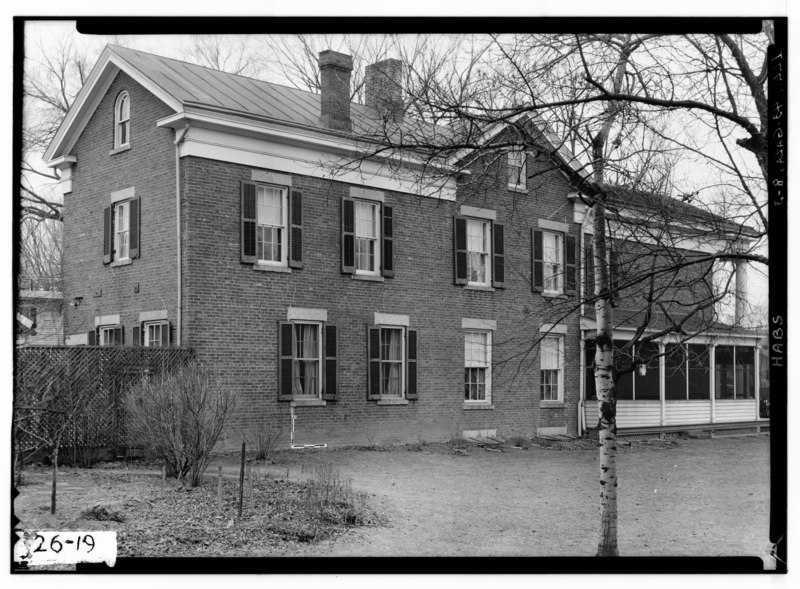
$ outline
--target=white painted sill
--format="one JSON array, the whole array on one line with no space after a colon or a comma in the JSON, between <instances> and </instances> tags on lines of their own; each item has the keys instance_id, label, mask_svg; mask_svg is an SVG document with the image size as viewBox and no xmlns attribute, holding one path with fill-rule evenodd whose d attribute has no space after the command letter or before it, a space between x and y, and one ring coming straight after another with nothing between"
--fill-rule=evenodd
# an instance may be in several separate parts
<instances>
[{"instance_id":1,"label":"white painted sill","mask_svg":"<svg viewBox=\"0 0 800 589\"><path fill-rule=\"evenodd\" d=\"M552 298L567 298L566 294L562 292L545 291L541 291L541 293L540 293L543 297Z\"/></svg>"},{"instance_id":2,"label":"white painted sill","mask_svg":"<svg viewBox=\"0 0 800 589\"><path fill-rule=\"evenodd\" d=\"M378 405L407 405L410 403L408 399L395 397L381 397L377 402Z\"/></svg>"},{"instance_id":3,"label":"white painted sill","mask_svg":"<svg viewBox=\"0 0 800 589\"><path fill-rule=\"evenodd\" d=\"M291 273L291 269L287 266L276 266L264 264L255 263L253 266L253 271L266 272Z\"/></svg>"},{"instance_id":4,"label":"white painted sill","mask_svg":"<svg viewBox=\"0 0 800 589\"><path fill-rule=\"evenodd\" d=\"M127 144L114 149L113 149L109 151L109 155L111 156L127 151L131 149L131 144Z\"/></svg>"},{"instance_id":5,"label":"white painted sill","mask_svg":"<svg viewBox=\"0 0 800 589\"><path fill-rule=\"evenodd\" d=\"M507 185L508 190L517 193L523 194L527 194L528 192L527 188L523 186L508 184L510 185Z\"/></svg>"},{"instance_id":6,"label":"white painted sill","mask_svg":"<svg viewBox=\"0 0 800 589\"><path fill-rule=\"evenodd\" d=\"M491 286L480 285L474 284L466 284L464 287L465 290L471 290L491 292L495 292L495 288Z\"/></svg>"},{"instance_id":7,"label":"white painted sill","mask_svg":"<svg viewBox=\"0 0 800 589\"><path fill-rule=\"evenodd\" d=\"M464 410L494 410L494 405L490 403L484 402L472 402L464 401L462 406Z\"/></svg>"},{"instance_id":8,"label":"white painted sill","mask_svg":"<svg viewBox=\"0 0 800 589\"><path fill-rule=\"evenodd\" d=\"M313 398L311 399L297 399L290 402L290 407L320 406L326 406L327 402L325 400L317 398Z\"/></svg>"},{"instance_id":9,"label":"white painted sill","mask_svg":"<svg viewBox=\"0 0 800 589\"><path fill-rule=\"evenodd\" d=\"M351 273L351 279L364 281L371 282L384 282L385 280L383 276L378 275Z\"/></svg>"},{"instance_id":10,"label":"white painted sill","mask_svg":"<svg viewBox=\"0 0 800 589\"><path fill-rule=\"evenodd\" d=\"M128 258L129 259L121 260L115 260L111 262L110 266L113 267L118 267L130 265L132 264L132 259Z\"/></svg>"}]
</instances>

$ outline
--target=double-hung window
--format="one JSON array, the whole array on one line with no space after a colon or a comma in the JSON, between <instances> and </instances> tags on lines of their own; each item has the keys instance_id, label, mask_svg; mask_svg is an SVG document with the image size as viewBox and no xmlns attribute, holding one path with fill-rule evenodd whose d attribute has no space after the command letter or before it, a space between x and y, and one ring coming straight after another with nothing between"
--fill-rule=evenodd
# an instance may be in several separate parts
<instances>
[{"instance_id":1,"label":"double-hung window","mask_svg":"<svg viewBox=\"0 0 800 589\"><path fill-rule=\"evenodd\" d=\"M317 323L295 323L293 327L294 333L294 357L292 365L292 390L295 397L309 396L314 397L319 397L321 393L322 367L321 356L322 356L321 325Z\"/></svg>"},{"instance_id":2,"label":"double-hung window","mask_svg":"<svg viewBox=\"0 0 800 589\"><path fill-rule=\"evenodd\" d=\"M258 185L256 189L257 207L256 254L259 263L274 265L286 265L286 247L287 201L285 188L270 186Z\"/></svg>"},{"instance_id":3,"label":"double-hung window","mask_svg":"<svg viewBox=\"0 0 800 589\"><path fill-rule=\"evenodd\" d=\"M114 249L116 253L116 259L122 261L130 259L129 253L130 213L130 203L126 201L115 204L114 220L115 224L114 237Z\"/></svg>"},{"instance_id":4,"label":"double-hung window","mask_svg":"<svg viewBox=\"0 0 800 589\"><path fill-rule=\"evenodd\" d=\"M357 274L369 274L378 275L380 267L380 242L379 238L380 232L379 226L380 204L378 203L356 200L355 205L355 270Z\"/></svg>"},{"instance_id":5,"label":"double-hung window","mask_svg":"<svg viewBox=\"0 0 800 589\"><path fill-rule=\"evenodd\" d=\"M491 331L465 331L465 402L491 402Z\"/></svg>"},{"instance_id":6,"label":"double-hung window","mask_svg":"<svg viewBox=\"0 0 800 589\"><path fill-rule=\"evenodd\" d=\"M127 91L123 91L118 96L115 103L114 126L114 148L116 149L129 146L130 137L130 98Z\"/></svg>"},{"instance_id":7,"label":"double-hung window","mask_svg":"<svg viewBox=\"0 0 800 589\"><path fill-rule=\"evenodd\" d=\"M134 197L134 188L130 187L111 194L111 205L104 210L103 229L104 233L103 244L103 263L115 265L119 263L128 264L132 260L139 257L140 249L140 232L141 220L140 199Z\"/></svg>"},{"instance_id":8,"label":"double-hung window","mask_svg":"<svg viewBox=\"0 0 800 589\"><path fill-rule=\"evenodd\" d=\"M394 223L393 208L384 203L385 196L382 192L363 189L358 187L351 187L350 197L341 199L341 271L345 274L350 274L355 278L378 281L383 277L394 277L393 236Z\"/></svg>"},{"instance_id":9,"label":"double-hung window","mask_svg":"<svg viewBox=\"0 0 800 589\"><path fill-rule=\"evenodd\" d=\"M380 395L401 396L404 390L404 329L399 327L386 327L380 329Z\"/></svg>"},{"instance_id":10,"label":"double-hung window","mask_svg":"<svg viewBox=\"0 0 800 589\"><path fill-rule=\"evenodd\" d=\"M156 322L147 322L143 323L144 347L165 347L169 346L169 323L166 321L158 321Z\"/></svg>"},{"instance_id":11,"label":"double-hung window","mask_svg":"<svg viewBox=\"0 0 800 589\"><path fill-rule=\"evenodd\" d=\"M241 262L253 265L254 269L286 272L290 268L303 268L302 253L302 193L288 186L244 181L241 186L240 212L241 232ZM287 183L292 180L287 177Z\"/></svg>"},{"instance_id":12,"label":"double-hung window","mask_svg":"<svg viewBox=\"0 0 800 589\"><path fill-rule=\"evenodd\" d=\"M579 269L577 263L578 257L576 237L566 234L568 224L549 222L539 220L540 226L563 226L563 230L546 230L533 229L532 240L533 289L547 295L573 294L576 290Z\"/></svg>"},{"instance_id":13,"label":"double-hung window","mask_svg":"<svg viewBox=\"0 0 800 589\"><path fill-rule=\"evenodd\" d=\"M417 331L400 325L379 325L368 328L368 400L384 400L417 399L417 373L416 369L417 353Z\"/></svg>"},{"instance_id":14,"label":"double-hung window","mask_svg":"<svg viewBox=\"0 0 800 589\"><path fill-rule=\"evenodd\" d=\"M540 382L541 400L546 401L563 401L563 336L544 336L540 343L540 360L541 364L540 377Z\"/></svg>"},{"instance_id":15,"label":"double-hung window","mask_svg":"<svg viewBox=\"0 0 800 589\"><path fill-rule=\"evenodd\" d=\"M504 227L494 221L495 212L463 206L461 215L454 216L454 284L470 287L487 288L503 288L505 279Z\"/></svg>"},{"instance_id":16,"label":"double-hung window","mask_svg":"<svg viewBox=\"0 0 800 589\"><path fill-rule=\"evenodd\" d=\"M512 151L508 153L508 185L509 189L524 190L526 187L526 157L524 151Z\"/></svg>"},{"instance_id":17,"label":"double-hung window","mask_svg":"<svg viewBox=\"0 0 800 589\"><path fill-rule=\"evenodd\" d=\"M467 262L468 284L489 286L491 277L490 245L491 233L491 223L487 221L474 219L467 219Z\"/></svg>"},{"instance_id":18,"label":"double-hung window","mask_svg":"<svg viewBox=\"0 0 800 589\"><path fill-rule=\"evenodd\" d=\"M544 291L554 293L562 293L564 289L563 272L563 236L559 233L543 231L543 261L544 283Z\"/></svg>"},{"instance_id":19,"label":"double-hung window","mask_svg":"<svg viewBox=\"0 0 800 589\"><path fill-rule=\"evenodd\" d=\"M279 323L279 335L278 394L279 400L318 400L335 401L337 394L337 336L336 327L320 321L293 320Z\"/></svg>"},{"instance_id":20,"label":"double-hung window","mask_svg":"<svg viewBox=\"0 0 800 589\"><path fill-rule=\"evenodd\" d=\"M123 345L122 334L122 327L118 325L114 326L99 326L97 329L97 344L101 346L116 346Z\"/></svg>"}]
</instances>

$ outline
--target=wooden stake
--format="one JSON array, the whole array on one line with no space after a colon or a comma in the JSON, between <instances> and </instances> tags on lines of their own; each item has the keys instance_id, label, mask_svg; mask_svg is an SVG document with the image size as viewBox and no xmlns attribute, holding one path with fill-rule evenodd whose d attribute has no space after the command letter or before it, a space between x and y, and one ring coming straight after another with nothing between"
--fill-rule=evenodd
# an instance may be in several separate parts
<instances>
[{"instance_id":1,"label":"wooden stake","mask_svg":"<svg viewBox=\"0 0 800 589\"><path fill-rule=\"evenodd\" d=\"M240 469L239 486L239 497L238 514L238 518L241 519L242 513L243 492L244 474L245 462L246 448L246 444L243 440L242 444L241 459Z\"/></svg>"},{"instance_id":2,"label":"wooden stake","mask_svg":"<svg viewBox=\"0 0 800 589\"><path fill-rule=\"evenodd\" d=\"M218 467L218 475L217 498L217 509L220 514L222 513L222 467L220 464Z\"/></svg>"}]
</instances>

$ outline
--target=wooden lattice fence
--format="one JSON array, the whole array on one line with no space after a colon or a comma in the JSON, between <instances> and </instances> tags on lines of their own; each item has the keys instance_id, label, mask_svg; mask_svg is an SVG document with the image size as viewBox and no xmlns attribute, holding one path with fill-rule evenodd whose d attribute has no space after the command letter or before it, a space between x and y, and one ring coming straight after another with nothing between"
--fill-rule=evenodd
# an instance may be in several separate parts
<instances>
[{"instance_id":1,"label":"wooden lattice fence","mask_svg":"<svg viewBox=\"0 0 800 589\"><path fill-rule=\"evenodd\" d=\"M124 409L125 404L124 395L126 390L144 377L170 372L189 362L194 357L193 350L184 348L106 347L94 346L25 347L16 351L14 405L15 439L18 451L26 452L42 448L45 439L66 420L70 421L62 440L62 446L68 447L121 449L137 444L126 436Z\"/></svg>"}]
</instances>

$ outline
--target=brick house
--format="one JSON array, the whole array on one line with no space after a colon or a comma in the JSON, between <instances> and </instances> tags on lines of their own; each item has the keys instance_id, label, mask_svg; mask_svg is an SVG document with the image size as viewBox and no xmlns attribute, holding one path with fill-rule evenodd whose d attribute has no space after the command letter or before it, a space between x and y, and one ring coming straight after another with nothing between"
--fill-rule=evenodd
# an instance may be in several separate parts
<instances>
[{"instance_id":1,"label":"brick house","mask_svg":"<svg viewBox=\"0 0 800 589\"><path fill-rule=\"evenodd\" d=\"M349 103L350 57L330 51L320 53L321 94L315 94L114 46L107 46L44 157L61 174L64 197L64 332L69 345L179 345L194 348L198 357L235 388L238 401L232 436L266 422L294 428L296 442L334 444L444 440L465 432L500 435L583 432L585 322L574 303L580 287L585 213L563 161L554 168L550 157L537 152L478 157L467 175L432 174L411 157L401 163L372 155L350 137L389 117L408 133L421 131L401 116L402 97L395 83L400 63L391 59L367 67L366 105Z\"/></svg>"}]
</instances>

